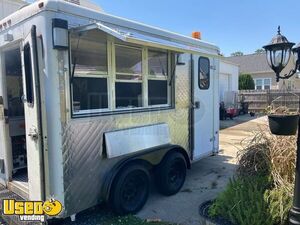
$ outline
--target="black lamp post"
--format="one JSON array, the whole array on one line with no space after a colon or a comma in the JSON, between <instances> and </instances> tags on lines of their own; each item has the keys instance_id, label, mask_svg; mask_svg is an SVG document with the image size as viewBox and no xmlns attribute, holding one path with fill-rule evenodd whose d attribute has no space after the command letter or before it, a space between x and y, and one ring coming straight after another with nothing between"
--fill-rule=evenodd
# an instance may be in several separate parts
<instances>
[{"instance_id":1,"label":"black lamp post","mask_svg":"<svg viewBox=\"0 0 300 225\"><path fill-rule=\"evenodd\" d=\"M271 43L262 47L266 50L267 60L269 65L276 74L276 80L278 83L280 79L287 79L291 77L296 74L297 70L300 70L300 43L292 49L295 44L288 41L286 37L281 34L280 29L280 25L278 28L278 34L272 39ZM291 225L300 225L300 121L299 119L298 128L297 151L296 162L295 181L293 208L290 210L289 221ZM280 75L281 72L288 63L292 53L294 54L295 68L291 70L288 74ZM299 105L300 107L300 100Z\"/></svg>"}]
</instances>

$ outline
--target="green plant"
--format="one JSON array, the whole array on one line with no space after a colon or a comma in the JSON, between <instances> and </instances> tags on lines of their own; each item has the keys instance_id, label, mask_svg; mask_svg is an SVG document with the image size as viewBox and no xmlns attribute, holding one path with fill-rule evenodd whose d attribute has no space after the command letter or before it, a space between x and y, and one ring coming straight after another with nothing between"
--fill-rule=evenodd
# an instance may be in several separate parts
<instances>
[{"instance_id":1,"label":"green plant","mask_svg":"<svg viewBox=\"0 0 300 225\"><path fill-rule=\"evenodd\" d=\"M264 199L264 194L266 190L270 187L270 180L266 177L261 177L257 176L255 177L241 178L231 179L225 191L220 194L212 205L209 210L209 214L212 218L220 215L226 218L235 224L244 225L268 225L273 224L273 220L269 213L268 209L268 205Z\"/></svg>"},{"instance_id":2,"label":"green plant","mask_svg":"<svg viewBox=\"0 0 300 225\"><path fill-rule=\"evenodd\" d=\"M239 90L253 90L255 88L255 84L253 79L250 74L240 74L239 79Z\"/></svg>"},{"instance_id":3,"label":"green plant","mask_svg":"<svg viewBox=\"0 0 300 225\"><path fill-rule=\"evenodd\" d=\"M260 129L254 132L251 138L246 139L242 142L243 148L238 151L238 161L237 178L230 181L225 191L218 196L216 200L210 208L209 213L211 217L219 216L227 218L235 224L244 225L287 225L287 221L288 213L292 205L294 176L295 176L296 142L296 136L277 136L270 133L267 125L260 125Z\"/></svg>"},{"instance_id":4,"label":"green plant","mask_svg":"<svg viewBox=\"0 0 300 225\"><path fill-rule=\"evenodd\" d=\"M283 225L288 224L288 215L289 211L292 206L292 194L285 188L280 187L282 188L276 188L271 190L267 190L265 193L264 198L268 205L269 214L272 216L272 220L274 221L274 224L278 224Z\"/></svg>"},{"instance_id":5,"label":"green plant","mask_svg":"<svg viewBox=\"0 0 300 225\"><path fill-rule=\"evenodd\" d=\"M257 54L260 54L265 53L265 50L262 48L258 49L254 52Z\"/></svg>"},{"instance_id":6,"label":"green plant","mask_svg":"<svg viewBox=\"0 0 300 225\"><path fill-rule=\"evenodd\" d=\"M244 54L244 53L240 51L236 51L236 52L231 53L231 56L243 56Z\"/></svg>"}]
</instances>

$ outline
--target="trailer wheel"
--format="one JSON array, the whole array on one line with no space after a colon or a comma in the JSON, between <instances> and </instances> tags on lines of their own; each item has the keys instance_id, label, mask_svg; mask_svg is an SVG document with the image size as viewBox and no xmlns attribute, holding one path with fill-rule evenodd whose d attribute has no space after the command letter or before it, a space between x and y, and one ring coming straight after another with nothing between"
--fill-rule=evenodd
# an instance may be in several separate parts
<instances>
[{"instance_id":1,"label":"trailer wheel","mask_svg":"<svg viewBox=\"0 0 300 225\"><path fill-rule=\"evenodd\" d=\"M186 173L186 168L187 168L185 159L183 155L177 152L173 153L170 153L172 154L166 156L157 168L155 178L158 190L161 194L168 196L176 194L181 188L183 185L185 181Z\"/></svg>"},{"instance_id":2,"label":"trailer wheel","mask_svg":"<svg viewBox=\"0 0 300 225\"><path fill-rule=\"evenodd\" d=\"M126 214L135 213L139 211L145 204L148 198L149 192L150 180L150 176L148 170L144 166L137 164L126 167L120 172L114 181L110 195L110 202L114 211L119 214Z\"/></svg>"}]
</instances>

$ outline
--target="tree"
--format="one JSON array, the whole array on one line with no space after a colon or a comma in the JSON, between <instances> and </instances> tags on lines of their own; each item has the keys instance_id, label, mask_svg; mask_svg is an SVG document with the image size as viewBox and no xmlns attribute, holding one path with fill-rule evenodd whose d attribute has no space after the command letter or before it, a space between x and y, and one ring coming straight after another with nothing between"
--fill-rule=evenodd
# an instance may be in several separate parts
<instances>
[{"instance_id":1,"label":"tree","mask_svg":"<svg viewBox=\"0 0 300 225\"><path fill-rule=\"evenodd\" d=\"M243 56L244 54L244 53L240 51L236 51L236 52L231 53L231 56Z\"/></svg>"},{"instance_id":2,"label":"tree","mask_svg":"<svg viewBox=\"0 0 300 225\"><path fill-rule=\"evenodd\" d=\"M255 53L260 54L261 53L265 53L265 50L261 48L259 50L258 48L255 52Z\"/></svg>"},{"instance_id":3,"label":"tree","mask_svg":"<svg viewBox=\"0 0 300 225\"><path fill-rule=\"evenodd\" d=\"M241 74L239 77L239 90L251 90L255 89L255 84L253 79L250 74Z\"/></svg>"}]
</instances>

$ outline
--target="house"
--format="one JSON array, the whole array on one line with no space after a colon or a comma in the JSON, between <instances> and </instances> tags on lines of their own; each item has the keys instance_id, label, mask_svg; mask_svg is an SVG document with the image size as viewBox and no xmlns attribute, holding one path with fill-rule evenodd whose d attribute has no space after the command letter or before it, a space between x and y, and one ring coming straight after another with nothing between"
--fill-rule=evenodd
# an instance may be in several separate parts
<instances>
[{"instance_id":1,"label":"house","mask_svg":"<svg viewBox=\"0 0 300 225\"><path fill-rule=\"evenodd\" d=\"M16 11L22 7L28 4L26 1L22 0L1 0L0 3L0 20L4 18L12 13Z\"/></svg>"},{"instance_id":2,"label":"house","mask_svg":"<svg viewBox=\"0 0 300 225\"><path fill-rule=\"evenodd\" d=\"M236 94L238 91L238 83L239 71L239 67L238 65L228 61L227 62L225 58L220 60L220 64L219 83L219 92L220 102L224 102L226 106L227 105L231 105L235 104L235 98Z\"/></svg>"},{"instance_id":3,"label":"house","mask_svg":"<svg viewBox=\"0 0 300 225\"><path fill-rule=\"evenodd\" d=\"M255 90L277 89L281 89L286 88L290 90L300 89L300 80L297 75L287 80L280 80L279 84L276 81L275 73L270 67L267 62L266 55L265 53L257 53L253 54L238 56L226 57L227 61L240 65L240 74L249 74L253 77L255 84ZM287 74L290 70L294 69L294 62L291 56L289 63L281 73L281 75Z\"/></svg>"}]
</instances>

